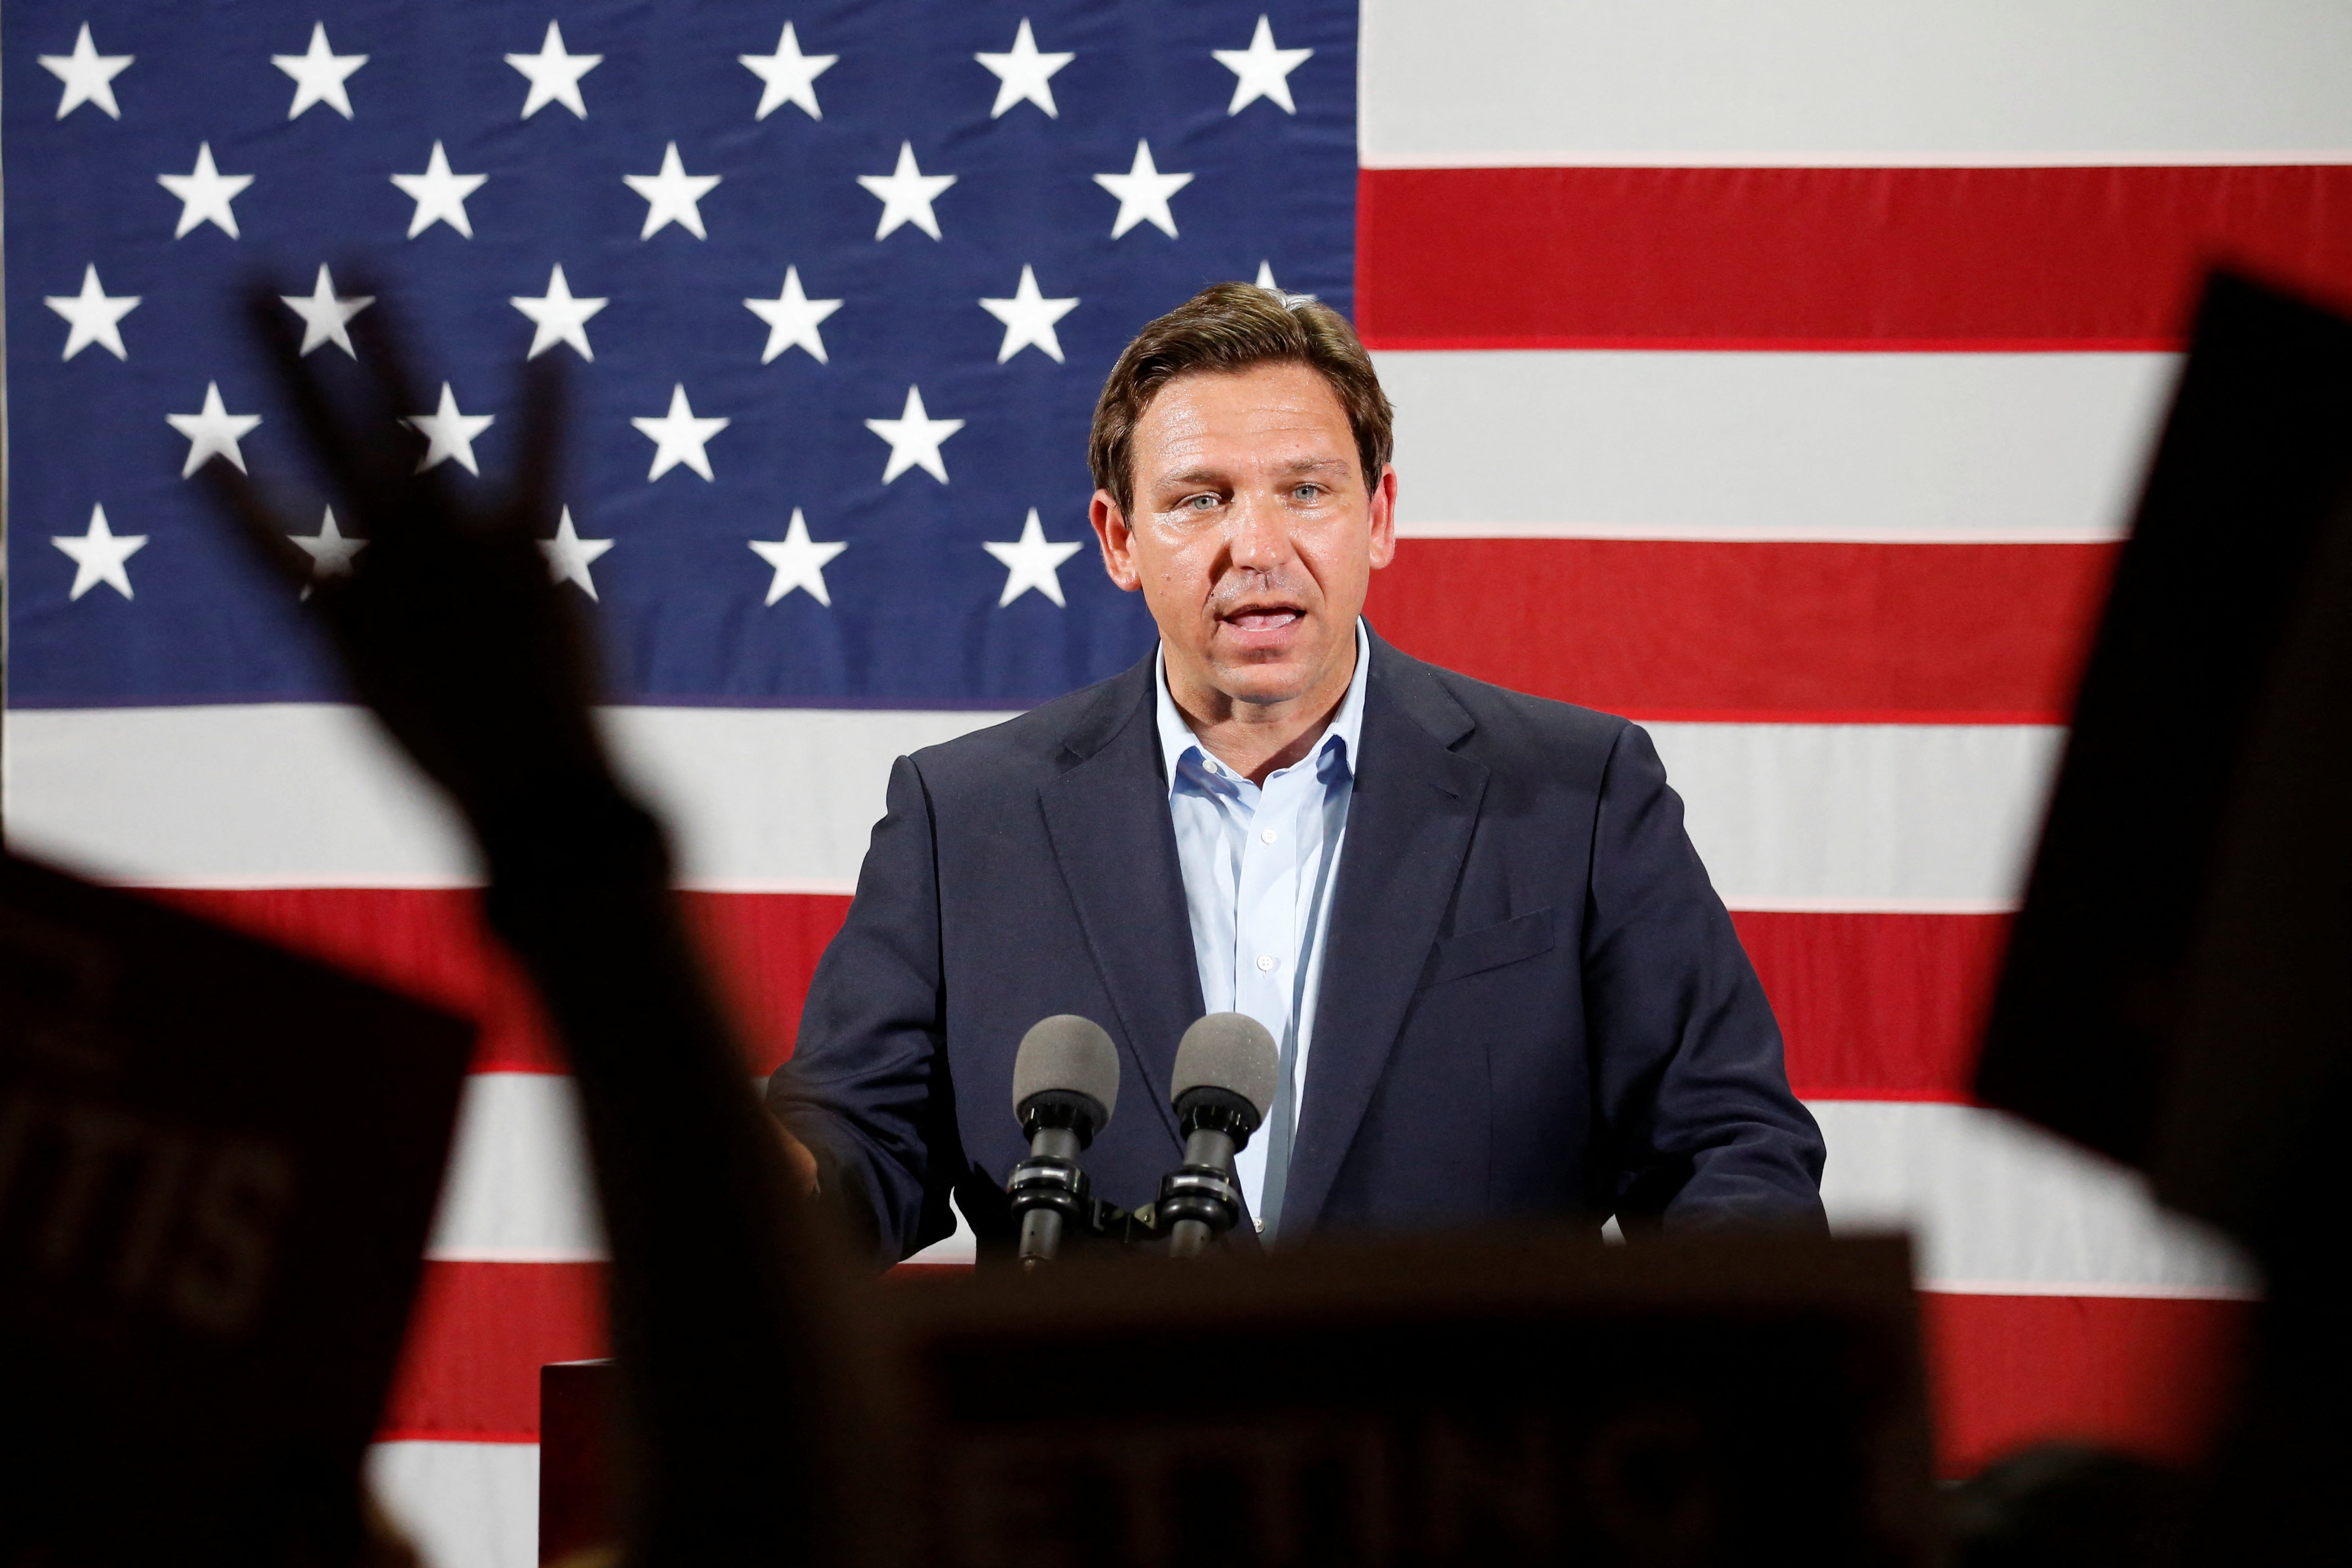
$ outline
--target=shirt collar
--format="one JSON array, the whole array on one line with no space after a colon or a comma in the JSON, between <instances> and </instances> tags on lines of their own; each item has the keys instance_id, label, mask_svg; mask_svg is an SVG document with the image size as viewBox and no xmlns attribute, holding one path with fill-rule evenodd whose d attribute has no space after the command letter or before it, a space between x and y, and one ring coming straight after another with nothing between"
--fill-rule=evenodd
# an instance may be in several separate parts
<instances>
[{"instance_id":1,"label":"shirt collar","mask_svg":"<svg viewBox=\"0 0 2352 1568\"><path fill-rule=\"evenodd\" d=\"M1317 755L1327 754L1336 743L1340 763L1352 769L1359 756L1370 660L1369 636L1360 616L1356 625L1356 664L1348 692L1339 711L1314 750ZM1173 701L1167 684L1163 646L1155 651L1154 677L1157 725L1166 775L1171 794L1179 780L1181 767L1188 756L1197 756L1203 764L1209 757Z\"/></svg>"}]
</instances>

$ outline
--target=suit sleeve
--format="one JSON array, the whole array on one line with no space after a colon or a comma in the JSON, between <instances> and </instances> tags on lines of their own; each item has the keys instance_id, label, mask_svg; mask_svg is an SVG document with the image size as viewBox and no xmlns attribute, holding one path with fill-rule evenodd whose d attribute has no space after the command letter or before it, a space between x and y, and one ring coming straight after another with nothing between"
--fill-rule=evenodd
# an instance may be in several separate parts
<instances>
[{"instance_id":1,"label":"suit sleeve","mask_svg":"<svg viewBox=\"0 0 2352 1568\"><path fill-rule=\"evenodd\" d=\"M890 775L886 816L875 827L847 919L818 963L805 1001L793 1055L771 1079L768 1096L771 1111L817 1155L821 1184L875 1245L881 1262L891 1262L953 1232L948 1193L961 1160L946 1057L939 890L932 809L921 773L911 758L899 757Z\"/></svg>"},{"instance_id":2,"label":"suit sleeve","mask_svg":"<svg viewBox=\"0 0 2352 1568\"><path fill-rule=\"evenodd\" d=\"M1605 1130L1593 1198L1625 1220L1689 1227L1756 1220L1823 1226L1819 1187L1826 1152L1817 1125L1789 1089L1780 1033L1758 978L1685 830L1683 809L1646 731L1628 723L1607 763L1596 820L1582 963L1598 1111Z\"/></svg>"}]
</instances>

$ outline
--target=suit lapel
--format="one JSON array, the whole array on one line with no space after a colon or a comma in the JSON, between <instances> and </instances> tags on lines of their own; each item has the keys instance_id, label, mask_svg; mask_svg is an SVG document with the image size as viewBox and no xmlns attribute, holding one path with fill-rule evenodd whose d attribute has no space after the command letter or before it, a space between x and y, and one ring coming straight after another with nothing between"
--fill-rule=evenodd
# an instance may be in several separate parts
<instances>
[{"instance_id":1,"label":"suit lapel","mask_svg":"<svg viewBox=\"0 0 2352 1568\"><path fill-rule=\"evenodd\" d=\"M1284 1207L1283 1229L1295 1236L1312 1230L1365 1114L1460 874L1486 782L1487 769L1449 749L1475 726L1467 712L1417 663L1374 637L1360 748L1320 981L1312 1052Z\"/></svg>"},{"instance_id":2,"label":"suit lapel","mask_svg":"<svg viewBox=\"0 0 2352 1568\"><path fill-rule=\"evenodd\" d=\"M1129 1075L1121 1085L1121 1107L1149 1101L1173 1139L1177 1125L1166 1095L1180 1036L1203 1010L1179 859L1158 750L1152 660L1149 658L1109 686L1064 742L1073 765L1040 789L1040 801L1055 858L1128 1046Z\"/></svg>"}]
</instances>

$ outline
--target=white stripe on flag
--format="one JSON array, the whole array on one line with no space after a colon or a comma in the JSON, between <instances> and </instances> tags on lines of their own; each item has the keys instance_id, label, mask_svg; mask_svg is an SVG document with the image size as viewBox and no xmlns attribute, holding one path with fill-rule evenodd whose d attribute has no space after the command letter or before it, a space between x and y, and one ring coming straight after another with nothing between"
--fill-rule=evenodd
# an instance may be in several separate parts
<instances>
[{"instance_id":1,"label":"white stripe on flag","mask_svg":"<svg viewBox=\"0 0 2352 1568\"><path fill-rule=\"evenodd\" d=\"M405 887L461 885L471 879L469 859L438 805L352 710L324 704L9 713L7 830L12 847L120 881L168 887ZM2013 904L2063 732L2037 726L1659 723L1649 726L1688 810L1692 835L1727 901L1738 908L1970 912ZM611 723L624 756L674 820L686 885L716 890L848 892L855 882L893 757L1003 717L974 713L663 709L615 710Z\"/></svg>"},{"instance_id":2,"label":"white stripe on flag","mask_svg":"<svg viewBox=\"0 0 2352 1568\"><path fill-rule=\"evenodd\" d=\"M578 1097L570 1077L493 1071L467 1079L449 1167L425 1255L436 1261L555 1262L599 1261L606 1255L601 1219L582 1137Z\"/></svg>"},{"instance_id":3,"label":"white stripe on flag","mask_svg":"<svg viewBox=\"0 0 2352 1568\"><path fill-rule=\"evenodd\" d=\"M2333 0L2270 0L2235 5L2200 0L2055 0L2040 5L1959 0L1809 0L1763 6L1726 0L1482 0L1437 6L1411 0L1362 0L1359 127L1365 167L1446 167L1608 163L1711 166L2349 162L2352 149L2352 10Z\"/></svg>"},{"instance_id":4,"label":"white stripe on flag","mask_svg":"<svg viewBox=\"0 0 2352 1568\"><path fill-rule=\"evenodd\" d=\"M9 710L0 757L5 770L5 825L9 848L102 879L153 885L207 887L443 887L477 880L460 824L432 787L406 763L365 710L338 704L258 704L81 710Z\"/></svg>"},{"instance_id":5,"label":"white stripe on flag","mask_svg":"<svg viewBox=\"0 0 2352 1568\"><path fill-rule=\"evenodd\" d=\"M1940 1289L1992 1293L2189 1296L2243 1292L2251 1279L2231 1252L2200 1228L2158 1212L2136 1176L1992 1111L1963 1106L1869 1101L1815 1101L1831 1152L1823 1196L1835 1225L1854 1230L1911 1226L1920 1234L1922 1278ZM447 1261L591 1260L603 1256L570 1082L545 1075L487 1074L471 1082L457 1162L430 1256ZM936 1251L939 1261L969 1256L969 1241L959 1238Z\"/></svg>"},{"instance_id":6,"label":"white stripe on flag","mask_svg":"<svg viewBox=\"0 0 2352 1568\"><path fill-rule=\"evenodd\" d=\"M222 888L455 887L478 879L455 817L359 710L333 704L262 704L65 710L17 710L6 713L6 833L11 848L110 880L143 885ZM1003 719L1003 713L661 708L610 709L606 716L620 761L671 820L684 884L707 890L849 892L896 756Z\"/></svg>"},{"instance_id":7,"label":"white stripe on flag","mask_svg":"<svg viewBox=\"0 0 2352 1568\"><path fill-rule=\"evenodd\" d=\"M1686 808L1687 828L1722 898L1733 909L1974 913L2013 908L2021 891L2065 731L2043 726L1660 723L1646 725Z\"/></svg>"},{"instance_id":8,"label":"white stripe on flag","mask_svg":"<svg viewBox=\"0 0 2352 1568\"><path fill-rule=\"evenodd\" d=\"M889 769L895 758L1011 718L1008 712L910 710L732 710L667 707L611 709L611 732L624 765L642 781L651 801L667 809L677 840L681 880L705 890L851 892L875 823L884 811Z\"/></svg>"},{"instance_id":9,"label":"white stripe on flag","mask_svg":"<svg viewBox=\"0 0 2352 1568\"><path fill-rule=\"evenodd\" d=\"M1871 1101L1811 1101L1829 1148L1822 1195L1834 1227L1851 1232L1905 1227L1913 1233L1922 1280L1953 1293L2215 1297L2250 1294L2256 1279L2243 1258L2212 1231L2158 1207L2138 1174L2000 1112L1952 1104Z\"/></svg>"},{"instance_id":10,"label":"white stripe on flag","mask_svg":"<svg viewBox=\"0 0 2352 1568\"><path fill-rule=\"evenodd\" d=\"M2168 353L1384 352L1374 358L1396 411L1400 533L1431 537L1499 536L1939 542L2065 542L2116 538L2124 529L2179 361Z\"/></svg>"},{"instance_id":11,"label":"white stripe on flag","mask_svg":"<svg viewBox=\"0 0 2352 1568\"><path fill-rule=\"evenodd\" d=\"M370 1449L366 1468L369 1483L386 1510L418 1547L426 1568L535 1568L537 1558L539 1446L528 1444L404 1440L378 1444Z\"/></svg>"}]
</instances>

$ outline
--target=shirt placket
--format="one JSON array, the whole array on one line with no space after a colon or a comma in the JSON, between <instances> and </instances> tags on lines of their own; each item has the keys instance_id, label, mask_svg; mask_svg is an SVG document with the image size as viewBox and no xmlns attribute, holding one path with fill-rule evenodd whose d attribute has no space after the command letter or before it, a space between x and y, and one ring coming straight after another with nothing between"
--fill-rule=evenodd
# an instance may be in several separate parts
<instances>
[{"instance_id":1,"label":"shirt placket","mask_svg":"<svg viewBox=\"0 0 2352 1568\"><path fill-rule=\"evenodd\" d=\"M1236 1008L1263 1023L1279 1043L1290 1021L1290 990L1297 950L1296 921L1297 874L1294 837L1287 829L1288 779L1269 779L1243 819L1244 835L1237 894Z\"/></svg>"}]
</instances>

